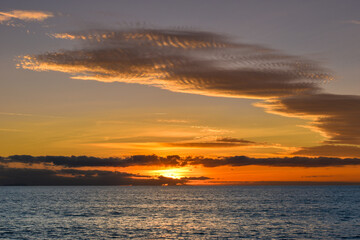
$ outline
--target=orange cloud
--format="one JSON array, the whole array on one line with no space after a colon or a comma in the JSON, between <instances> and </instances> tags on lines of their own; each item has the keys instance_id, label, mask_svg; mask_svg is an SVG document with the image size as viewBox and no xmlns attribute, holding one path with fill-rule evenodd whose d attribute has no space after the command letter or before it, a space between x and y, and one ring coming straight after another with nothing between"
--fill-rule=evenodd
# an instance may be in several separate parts
<instances>
[{"instance_id":1,"label":"orange cloud","mask_svg":"<svg viewBox=\"0 0 360 240\"><path fill-rule=\"evenodd\" d=\"M53 13L41 11L25 10L11 10L13 11L5 12L0 12L0 23L6 22L11 20L13 19L17 19L25 21L42 21L46 19L54 16Z\"/></svg>"}]
</instances>

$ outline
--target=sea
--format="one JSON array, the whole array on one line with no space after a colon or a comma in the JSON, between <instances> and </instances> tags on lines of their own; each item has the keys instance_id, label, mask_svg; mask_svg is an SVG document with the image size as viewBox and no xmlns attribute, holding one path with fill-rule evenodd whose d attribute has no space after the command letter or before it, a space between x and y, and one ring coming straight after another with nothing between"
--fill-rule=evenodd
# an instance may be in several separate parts
<instances>
[{"instance_id":1,"label":"sea","mask_svg":"<svg viewBox=\"0 0 360 240\"><path fill-rule=\"evenodd\" d=\"M0 239L166 239L360 239L360 186L170 186L164 187L158 186L39 186L9 186L0 188Z\"/></svg>"}]
</instances>

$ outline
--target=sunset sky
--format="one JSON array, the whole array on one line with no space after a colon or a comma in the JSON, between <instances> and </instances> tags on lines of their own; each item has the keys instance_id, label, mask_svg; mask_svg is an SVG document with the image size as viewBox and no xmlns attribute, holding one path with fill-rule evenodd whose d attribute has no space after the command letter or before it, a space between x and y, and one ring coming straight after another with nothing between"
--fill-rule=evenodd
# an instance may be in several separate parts
<instances>
[{"instance_id":1,"label":"sunset sky","mask_svg":"<svg viewBox=\"0 0 360 240\"><path fill-rule=\"evenodd\" d=\"M299 1L276 0L268 1L129 1L23 1L3 0L0 6L0 72L0 185L88 185L232 184L261 184L319 182L347 183L360 182L360 27L360 1Z\"/></svg>"}]
</instances>

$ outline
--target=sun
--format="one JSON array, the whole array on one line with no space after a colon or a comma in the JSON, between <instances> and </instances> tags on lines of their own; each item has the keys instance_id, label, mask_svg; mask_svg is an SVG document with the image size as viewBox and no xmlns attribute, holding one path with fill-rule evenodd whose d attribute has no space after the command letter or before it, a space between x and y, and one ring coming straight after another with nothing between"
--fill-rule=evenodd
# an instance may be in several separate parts
<instances>
[{"instance_id":1,"label":"sun","mask_svg":"<svg viewBox=\"0 0 360 240\"><path fill-rule=\"evenodd\" d=\"M183 169L175 168L170 168L172 169L153 170L152 169L151 174L156 175L158 175L163 176L168 178L179 179L185 177L184 175L187 171Z\"/></svg>"}]
</instances>

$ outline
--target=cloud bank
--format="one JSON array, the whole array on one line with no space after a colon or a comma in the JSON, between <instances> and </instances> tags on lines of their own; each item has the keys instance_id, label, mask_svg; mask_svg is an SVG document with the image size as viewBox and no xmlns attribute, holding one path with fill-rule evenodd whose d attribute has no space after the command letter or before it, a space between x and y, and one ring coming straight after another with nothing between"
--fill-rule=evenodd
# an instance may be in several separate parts
<instances>
[{"instance_id":1,"label":"cloud bank","mask_svg":"<svg viewBox=\"0 0 360 240\"><path fill-rule=\"evenodd\" d=\"M39 164L43 164L47 166L59 166L67 168L84 167L119 167L142 166L158 166L175 167L194 166L201 165L205 167L234 166L234 167L249 166L287 167L302 167L306 168L315 167L332 167L355 166L360 165L360 158L348 158L344 159L340 158L320 157L315 158L303 157L269 158L252 158L244 156L221 157L217 158L195 157L181 157L176 155L164 157L153 155L136 155L124 158L102 158L83 156L73 156L69 157L65 156L40 156L18 155L6 157L0 158L0 163L7 165L10 163Z\"/></svg>"},{"instance_id":2,"label":"cloud bank","mask_svg":"<svg viewBox=\"0 0 360 240\"><path fill-rule=\"evenodd\" d=\"M3 166L0 166L0 186L12 186L16 185L27 186L33 186L44 185L48 186L61 185L90 185L94 186L101 185L149 185L153 186L170 185L184 185L192 180L207 180L207 177L196 177L175 179L162 176L151 178L152 177L121 172L117 172L93 170L61 169L63 170L38 169L26 168L11 168Z\"/></svg>"}]
</instances>

